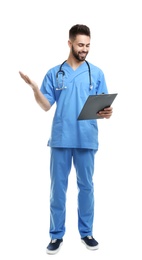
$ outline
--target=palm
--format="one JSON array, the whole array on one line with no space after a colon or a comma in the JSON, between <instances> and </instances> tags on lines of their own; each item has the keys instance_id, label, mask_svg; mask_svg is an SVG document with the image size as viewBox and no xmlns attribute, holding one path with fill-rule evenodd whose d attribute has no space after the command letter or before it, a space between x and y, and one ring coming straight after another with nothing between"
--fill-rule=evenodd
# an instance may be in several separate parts
<instances>
[{"instance_id":1,"label":"palm","mask_svg":"<svg viewBox=\"0 0 142 260\"><path fill-rule=\"evenodd\" d=\"M22 79L33 88L38 86L37 85L34 81L32 81L27 75L23 74L20 70L19 73Z\"/></svg>"}]
</instances>

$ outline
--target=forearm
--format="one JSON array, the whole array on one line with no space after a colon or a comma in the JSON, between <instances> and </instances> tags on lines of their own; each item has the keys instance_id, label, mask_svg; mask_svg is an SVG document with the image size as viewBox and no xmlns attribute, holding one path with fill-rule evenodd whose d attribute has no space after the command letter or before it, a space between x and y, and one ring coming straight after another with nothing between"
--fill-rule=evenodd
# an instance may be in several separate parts
<instances>
[{"instance_id":1,"label":"forearm","mask_svg":"<svg viewBox=\"0 0 142 260\"><path fill-rule=\"evenodd\" d=\"M50 103L41 92L39 88L37 87L38 88L34 88L33 90L35 98L37 102L43 110L47 111L51 108L51 104Z\"/></svg>"}]
</instances>

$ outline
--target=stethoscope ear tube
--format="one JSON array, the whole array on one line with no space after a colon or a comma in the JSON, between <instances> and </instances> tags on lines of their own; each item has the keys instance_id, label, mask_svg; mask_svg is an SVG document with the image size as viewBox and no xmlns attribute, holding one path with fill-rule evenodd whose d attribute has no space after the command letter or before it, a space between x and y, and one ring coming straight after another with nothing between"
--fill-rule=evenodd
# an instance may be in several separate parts
<instances>
[{"instance_id":1,"label":"stethoscope ear tube","mask_svg":"<svg viewBox=\"0 0 142 260\"><path fill-rule=\"evenodd\" d=\"M61 73L62 73L63 76L65 76L65 72L60 68L58 72L56 74L56 78L58 78L58 74ZM61 67L61 66L60 65L60 67Z\"/></svg>"},{"instance_id":2,"label":"stethoscope ear tube","mask_svg":"<svg viewBox=\"0 0 142 260\"><path fill-rule=\"evenodd\" d=\"M89 77L89 87L90 85L89 89L92 90L93 88L92 82L91 79L91 71L89 63L85 60L86 63L88 67ZM68 60L65 60L60 66L60 67L57 73L56 74L56 78L58 83L58 77L59 73L61 73L63 78L65 75L64 69L63 71L62 68L63 64ZM59 87L55 88L58 90L61 90L65 88L68 88L63 86L61 88Z\"/></svg>"},{"instance_id":3,"label":"stethoscope ear tube","mask_svg":"<svg viewBox=\"0 0 142 260\"><path fill-rule=\"evenodd\" d=\"M86 63L88 67L89 73L89 78L90 90L94 89L93 88L93 87L91 79L91 72L89 63L85 60Z\"/></svg>"}]
</instances>

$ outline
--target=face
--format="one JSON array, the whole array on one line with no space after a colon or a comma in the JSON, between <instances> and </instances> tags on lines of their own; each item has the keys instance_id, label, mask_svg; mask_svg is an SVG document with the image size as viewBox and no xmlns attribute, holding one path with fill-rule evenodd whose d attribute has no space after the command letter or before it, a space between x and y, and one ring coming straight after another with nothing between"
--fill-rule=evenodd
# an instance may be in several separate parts
<instances>
[{"instance_id":1,"label":"face","mask_svg":"<svg viewBox=\"0 0 142 260\"><path fill-rule=\"evenodd\" d=\"M69 41L70 46L72 55L73 55L73 57L79 61L83 61L85 60L88 53L89 53L90 45L90 37L85 35L77 35L75 40L73 41Z\"/></svg>"}]
</instances>

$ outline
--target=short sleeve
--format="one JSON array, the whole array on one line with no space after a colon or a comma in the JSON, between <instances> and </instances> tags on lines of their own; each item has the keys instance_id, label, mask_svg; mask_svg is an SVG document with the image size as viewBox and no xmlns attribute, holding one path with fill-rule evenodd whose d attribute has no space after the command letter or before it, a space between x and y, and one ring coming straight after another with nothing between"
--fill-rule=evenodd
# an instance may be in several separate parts
<instances>
[{"instance_id":1,"label":"short sleeve","mask_svg":"<svg viewBox=\"0 0 142 260\"><path fill-rule=\"evenodd\" d=\"M41 86L40 90L45 97L47 98L51 105L53 105L55 102L55 96L53 84L52 75L50 71L48 71L44 78L42 83Z\"/></svg>"},{"instance_id":2,"label":"short sleeve","mask_svg":"<svg viewBox=\"0 0 142 260\"><path fill-rule=\"evenodd\" d=\"M100 70L98 78L98 85L97 83L98 87L97 90L97 94L103 94L101 93L105 94L108 94L108 91L105 78L104 73L103 74L102 70Z\"/></svg>"}]
</instances>

